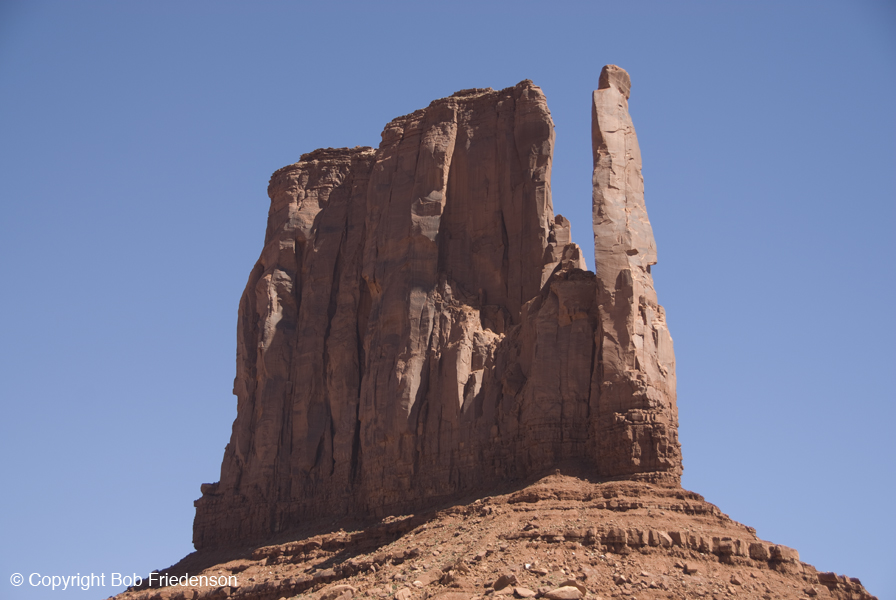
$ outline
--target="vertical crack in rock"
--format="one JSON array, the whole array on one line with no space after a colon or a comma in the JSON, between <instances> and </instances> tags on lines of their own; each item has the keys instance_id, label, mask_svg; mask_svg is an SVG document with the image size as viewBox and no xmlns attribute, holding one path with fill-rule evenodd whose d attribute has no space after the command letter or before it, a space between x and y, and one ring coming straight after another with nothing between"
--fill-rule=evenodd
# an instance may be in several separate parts
<instances>
[{"instance_id":1,"label":"vertical crack in rock","mask_svg":"<svg viewBox=\"0 0 896 600\"><path fill-rule=\"evenodd\" d=\"M677 485L680 472L672 348L648 270L656 255L644 206L637 143L627 111L628 80L622 69L607 67L595 96L594 231L598 274L586 271L581 249L571 242L570 221L553 213L550 185L554 140L553 122L542 91L529 80L503 90L467 89L387 124L379 148L319 149L273 174L268 190L271 200L265 244L239 305L236 379L237 413L218 484L203 484L194 523L194 543L198 549L235 545L346 516L363 519L418 510L470 492L483 492L563 466L591 479L628 478Z\"/></svg>"}]
</instances>

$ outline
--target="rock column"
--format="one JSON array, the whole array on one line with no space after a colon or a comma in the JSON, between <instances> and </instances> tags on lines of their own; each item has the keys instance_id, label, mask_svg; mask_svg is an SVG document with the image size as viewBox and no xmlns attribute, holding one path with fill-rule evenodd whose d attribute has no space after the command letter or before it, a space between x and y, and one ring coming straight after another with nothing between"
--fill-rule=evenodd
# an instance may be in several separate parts
<instances>
[{"instance_id":1,"label":"rock column","mask_svg":"<svg viewBox=\"0 0 896 600\"><path fill-rule=\"evenodd\" d=\"M650 270L657 260L655 242L645 206L640 150L628 108L631 84L628 72L614 65L607 65L601 72L598 89L593 93L592 136L594 166L592 203L598 302L600 318L597 340L600 373L596 376L600 386L595 436L598 441L598 463L603 476L631 476L641 473L655 473L651 478L680 480L681 455L677 437L677 411L675 391L675 363L671 337L666 325L664 310L658 303Z\"/></svg>"}]
</instances>

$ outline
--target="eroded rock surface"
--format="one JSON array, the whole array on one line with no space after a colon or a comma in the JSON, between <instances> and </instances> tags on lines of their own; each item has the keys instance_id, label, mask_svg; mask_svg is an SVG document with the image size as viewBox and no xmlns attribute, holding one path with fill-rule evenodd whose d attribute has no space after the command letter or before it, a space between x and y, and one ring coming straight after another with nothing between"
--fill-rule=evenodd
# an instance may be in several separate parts
<instances>
[{"instance_id":1,"label":"eroded rock surface","mask_svg":"<svg viewBox=\"0 0 896 600\"><path fill-rule=\"evenodd\" d=\"M620 83L624 71L607 67L595 96L595 250L597 274L585 270L581 249L570 241L570 222L553 214L550 185L554 130L544 94L529 80L504 90L467 89L386 125L379 148L321 149L274 173L269 188L271 204L264 248L240 302L236 381L238 412L218 483L204 485L194 524L194 545L201 550L257 540L324 518L380 516L418 510L465 492L482 491L572 462L587 476L603 479L624 478L677 486L681 472L672 345L648 270L656 255L644 204L637 145Z\"/></svg>"}]
</instances>

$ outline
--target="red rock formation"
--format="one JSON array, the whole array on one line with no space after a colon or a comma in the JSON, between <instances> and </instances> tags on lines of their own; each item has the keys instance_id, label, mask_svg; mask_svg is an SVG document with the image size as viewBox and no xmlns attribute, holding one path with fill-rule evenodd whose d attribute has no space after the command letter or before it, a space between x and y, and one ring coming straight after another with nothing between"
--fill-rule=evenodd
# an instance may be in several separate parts
<instances>
[{"instance_id":1,"label":"red rock formation","mask_svg":"<svg viewBox=\"0 0 896 600\"><path fill-rule=\"evenodd\" d=\"M239 306L237 378L238 415L225 453L220 483L203 485L194 526L194 544L200 549L260 539L322 517L373 516L416 510L444 499L576 461L588 476L604 479L627 478L677 485L681 471L671 342L648 273L656 255L644 207L637 144L618 84L621 70L604 72L595 100L595 233L598 274L585 271L580 249L570 241L568 220L554 215L549 190L554 128L542 91L527 80L508 90L465 90L386 125L380 147L315 151L273 174L269 188L271 203L265 245ZM605 122L605 107L615 102L614 114L628 129L613 134Z\"/></svg>"}]
</instances>

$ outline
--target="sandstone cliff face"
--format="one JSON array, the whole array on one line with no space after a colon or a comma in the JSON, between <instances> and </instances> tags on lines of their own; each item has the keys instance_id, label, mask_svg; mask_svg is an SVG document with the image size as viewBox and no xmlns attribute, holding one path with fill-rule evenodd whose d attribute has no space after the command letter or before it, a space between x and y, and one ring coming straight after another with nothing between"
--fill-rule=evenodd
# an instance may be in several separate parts
<instances>
[{"instance_id":1,"label":"sandstone cliff face","mask_svg":"<svg viewBox=\"0 0 896 600\"><path fill-rule=\"evenodd\" d=\"M220 483L203 485L194 525L194 544L200 549L259 539L321 517L376 516L418 509L439 500L576 461L596 479L629 478L677 485L681 470L671 342L648 272L656 256L644 206L637 144L620 84L624 71L605 68L595 100L595 252L598 274L585 271L580 248L570 242L570 222L553 214L549 184L555 132L543 93L528 80L506 90L465 90L386 125L380 147L316 151L271 176L271 203L265 245L240 302L236 380L238 414L224 458Z\"/></svg>"}]
</instances>

